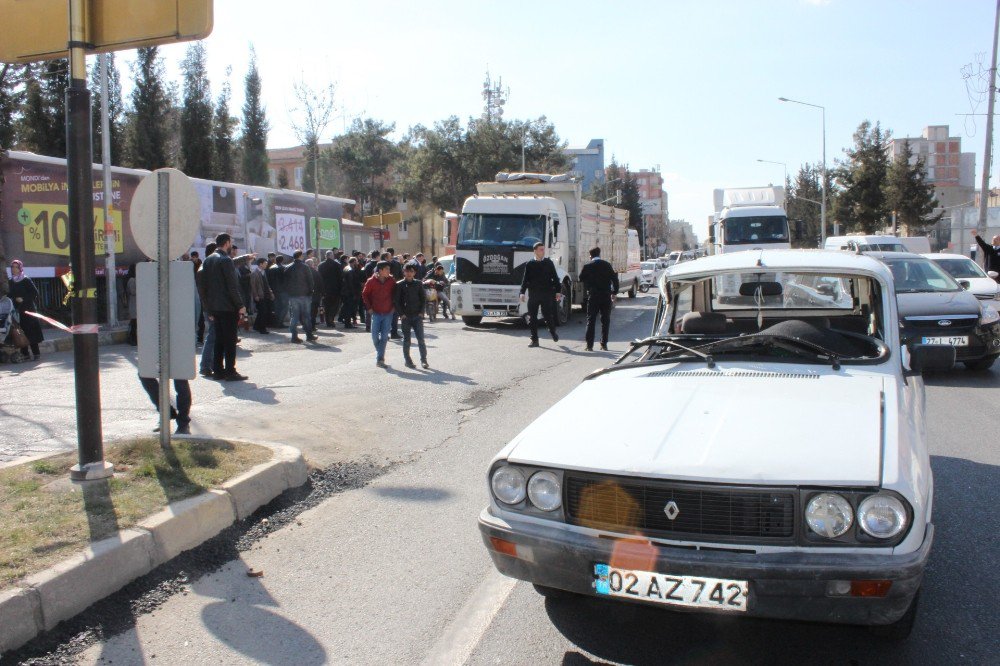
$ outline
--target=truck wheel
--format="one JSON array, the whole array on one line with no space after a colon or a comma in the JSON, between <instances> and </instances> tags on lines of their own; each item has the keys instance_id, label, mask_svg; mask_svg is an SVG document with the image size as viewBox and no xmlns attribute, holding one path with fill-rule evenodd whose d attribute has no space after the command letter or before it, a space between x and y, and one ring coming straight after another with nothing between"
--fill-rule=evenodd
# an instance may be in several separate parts
<instances>
[{"instance_id":1,"label":"truck wheel","mask_svg":"<svg viewBox=\"0 0 1000 666\"><path fill-rule=\"evenodd\" d=\"M885 625L873 625L868 627L870 633L881 638L893 640L903 640L909 637L912 631L915 622L920 596L919 590L906 612L900 619L893 623Z\"/></svg>"},{"instance_id":2,"label":"truck wheel","mask_svg":"<svg viewBox=\"0 0 1000 666\"><path fill-rule=\"evenodd\" d=\"M964 364L967 369L971 371L985 371L991 368L994 364L996 360L996 356L991 358L986 358L973 361L965 361Z\"/></svg>"},{"instance_id":3,"label":"truck wheel","mask_svg":"<svg viewBox=\"0 0 1000 666\"><path fill-rule=\"evenodd\" d=\"M637 296L637 283L634 281L628 292L628 297L631 299L635 299Z\"/></svg>"},{"instance_id":4,"label":"truck wheel","mask_svg":"<svg viewBox=\"0 0 1000 666\"><path fill-rule=\"evenodd\" d=\"M569 322L572 306L572 294L568 283L563 283L561 291L562 295L562 299L561 303L557 304L557 320L556 325L561 326L565 325Z\"/></svg>"},{"instance_id":5,"label":"truck wheel","mask_svg":"<svg viewBox=\"0 0 1000 666\"><path fill-rule=\"evenodd\" d=\"M463 315L462 319L465 324L471 327L475 327L480 325L482 321L482 316L469 316Z\"/></svg>"}]
</instances>

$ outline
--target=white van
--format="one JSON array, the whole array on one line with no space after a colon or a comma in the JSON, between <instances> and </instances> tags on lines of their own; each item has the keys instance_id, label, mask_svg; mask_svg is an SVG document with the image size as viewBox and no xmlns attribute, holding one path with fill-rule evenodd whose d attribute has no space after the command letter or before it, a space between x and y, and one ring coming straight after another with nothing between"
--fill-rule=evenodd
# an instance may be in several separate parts
<instances>
[{"instance_id":1,"label":"white van","mask_svg":"<svg viewBox=\"0 0 1000 666\"><path fill-rule=\"evenodd\" d=\"M847 236L831 236L826 239L824 249L831 250L897 252L919 252L915 250L911 250L901 241L905 240L889 235L851 235ZM929 249L919 251L920 252L929 252Z\"/></svg>"}]
</instances>

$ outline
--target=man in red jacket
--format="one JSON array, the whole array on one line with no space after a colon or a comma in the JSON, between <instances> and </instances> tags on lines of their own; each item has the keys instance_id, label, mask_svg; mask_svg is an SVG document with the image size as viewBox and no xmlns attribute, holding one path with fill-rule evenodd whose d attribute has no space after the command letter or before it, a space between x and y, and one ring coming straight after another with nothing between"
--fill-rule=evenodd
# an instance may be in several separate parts
<instances>
[{"instance_id":1,"label":"man in red jacket","mask_svg":"<svg viewBox=\"0 0 1000 666\"><path fill-rule=\"evenodd\" d=\"M394 312L394 296L395 282L391 277L389 261L380 261L376 266L376 272L365 284L362 293L362 300L370 315L372 339L376 349L377 357L376 364L380 367L386 367L385 352L391 329Z\"/></svg>"}]
</instances>

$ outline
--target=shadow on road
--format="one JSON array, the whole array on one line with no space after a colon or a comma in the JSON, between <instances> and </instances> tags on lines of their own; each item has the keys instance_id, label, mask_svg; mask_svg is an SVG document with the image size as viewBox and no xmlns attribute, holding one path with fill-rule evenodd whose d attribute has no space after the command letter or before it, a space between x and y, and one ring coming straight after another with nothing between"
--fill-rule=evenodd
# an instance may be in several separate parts
<instances>
[{"instance_id":1,"label":"shadow on road","mask_svg":"<svg viewBox=\"0 0 1000 666\"><path fill-rule=\"evenodd\" d=\"M221 381L223 395L234 397L240 400L255 402L262 404L271 405L278 404L276 394L271 388L261 387L254 383L246 382L235 382Z\"/></svg>"},{"instance_id":2,"label":"shadow on road","mask_svg":"<svg viewBox=\"0 0 1000 666\"><path fill-rule=\"evenodd\" d=\"M954 370L947 372L926 373L923 377L924 382L927 386L942 387L980 388L995 388L1000 380L1000 372L997 367L987 371L969 371L959 363Z\"/></svg>"},{"instance_id":3,"label":"shadow on road","mask_svg":"<svg viewBox=\"0 0 1000 666\"><path fill-rule=\"evenodd\" d=\"M421 370L399 370L391 366L385 368L386 372L404 379L423 382L440 385L452 383L457 383L467 385L478 385L478 383L468 376L449 373L434 369Z\"/></svg>"},{"instance_id":4,"label":"shadow on road","mask_svg":"<svg viewBox=\"0 0 1000 666\"><path fill-rule=\"evenodd\" d=\"M380 496L393 499L399 499L408 501L425 502L434 502L447 500L453 495L450 491L435 487L407 486L381 486L372 489L374 493Z\"/></svg>"},{"instance_id":5,"label":"shadow on road","mask_svg":"<svg viewBox=\"0 0 1000 666\"><path fill-rule=\"evenodd\" d=\"M888 664L994 663L1000 651L1000 618L995 609L1000 588L994 575L996 534L1000 531L1000 515L992 509L1000 503L1000 467L957 458L937 456L931 458L935 476L935 542L924 580L920 612L911 638L896 642L875 637L862 627L741 618L682 612L580 596L571 596L545 599L545 609L555 628L582 650L603 660L631 664L696 663L781 664L785 663ZM591 664L586 656L567 651L562 664Z\"/></svg>"}]
</instances>

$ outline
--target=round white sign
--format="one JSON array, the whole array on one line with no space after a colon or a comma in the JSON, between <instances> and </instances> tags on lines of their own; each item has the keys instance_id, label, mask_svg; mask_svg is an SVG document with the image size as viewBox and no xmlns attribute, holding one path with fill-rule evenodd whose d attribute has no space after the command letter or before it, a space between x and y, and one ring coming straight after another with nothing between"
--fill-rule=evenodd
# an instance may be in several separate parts
<instances>
[{"instance_id":1,"label":"round white sign","mask_svg":"<svg viewBox=\"0 0 1000 666\"><path fill-rule=\"evenodd\" d=\"M159 197L158 174L167 173L169 188L167 223L169 252L168 260L179 259L191 246L197 236L200 224L200 203L193 183L189 177L177 169L163 168L150 173L141 181L132 198L130 209L130 225L134 239L139 249L150 259L157 260L159 232Z\"/></svg>"}]
</instances>

